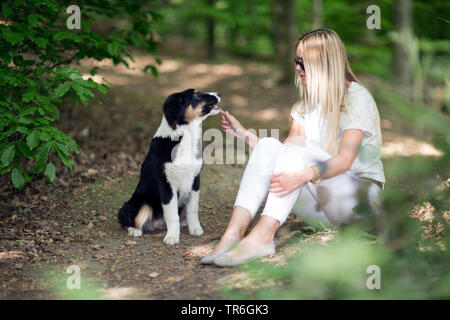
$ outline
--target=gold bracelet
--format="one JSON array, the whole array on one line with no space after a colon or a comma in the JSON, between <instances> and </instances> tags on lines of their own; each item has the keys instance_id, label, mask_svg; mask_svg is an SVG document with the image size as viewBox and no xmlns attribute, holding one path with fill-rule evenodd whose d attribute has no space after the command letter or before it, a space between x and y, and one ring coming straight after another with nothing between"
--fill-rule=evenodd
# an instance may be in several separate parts
<instances>
[{"instance_id":1,"label":"gold bracelet","mask_svg":"<svg viewBox=\"0 0 450 320\"><path fill-rule=\"evenodd\" d=\"M310 167L312 168L314 172L314 176L311 181L313 184L317 184L322 180L320 174L320 170L318 165L314 165Z\"/></svg>"}]
</instances>

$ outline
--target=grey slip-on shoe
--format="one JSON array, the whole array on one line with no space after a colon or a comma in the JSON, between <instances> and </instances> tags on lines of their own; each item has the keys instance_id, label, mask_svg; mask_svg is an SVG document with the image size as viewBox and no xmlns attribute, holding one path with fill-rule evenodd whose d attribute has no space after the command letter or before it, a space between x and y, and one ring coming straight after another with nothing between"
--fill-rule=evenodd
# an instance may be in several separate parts
<instances>
[{"instance_id":1,"label":"grey slip-on shoe","mask_svg":"<svg viewBox=\"0 0 450 320\"><path fill-rule=\"evenodd\" d=\"M200 261L201 264L214 264L215 259L222 255L226 253L227 252L213 252L204 256Z\"/></svg>"},{"instance_id":2,"label":"grey slip-on shoe","mask_svg":"<svg viewBox=\"0 0 450 320\"><path fill-rule=\"evenodd\" d=\"M247 262L254 259L274 254L276 253L274 240L273 242L272 240L271 242L261 249L259 252L252 256L245 258L235 258L225 253L222 254L216 257L215 261L214 259L214 264L221 267L228 267L235 266L246 263Z\"/></svg>"}]
</instances>

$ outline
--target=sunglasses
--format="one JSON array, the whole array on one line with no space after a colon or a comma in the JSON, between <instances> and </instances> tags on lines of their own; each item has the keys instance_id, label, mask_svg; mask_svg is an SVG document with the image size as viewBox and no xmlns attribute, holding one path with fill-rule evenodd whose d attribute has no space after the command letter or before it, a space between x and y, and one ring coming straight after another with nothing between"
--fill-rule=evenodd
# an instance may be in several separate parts
<instances>
[{"instance_id":1,"label":"sunglasses","mask_svg":"<svg viewBox=\"0 0 450 320\"><path fill-rule=\"evenodd\" d=\"M302 70L305 71L305 69L303 61L296 57L294 57L294 61L296 65L299 65Z\"/></svg>"}]
</instances>

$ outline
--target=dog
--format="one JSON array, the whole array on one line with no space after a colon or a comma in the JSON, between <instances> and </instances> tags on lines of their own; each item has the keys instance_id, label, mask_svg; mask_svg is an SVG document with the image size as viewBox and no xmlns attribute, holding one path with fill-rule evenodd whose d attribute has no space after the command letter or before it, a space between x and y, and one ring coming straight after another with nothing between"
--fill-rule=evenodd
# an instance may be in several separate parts
<instances>
[{"instance_id":1,"label":"dog","mask_svg":"<svg viewBox=\"0 0 450 320\"><path fill-rule=\"evenodd\" d=\"M131 197L118 212L118 219L121 225L127 230L129 235L135 237L141 236L143 232L150 232L154 230L167 228L167 232L163 240L165 244L171 245L179 243L180 233L180 219L183 226L187 224L190 235L202 236L203 232L198 216L200 180L200 173L202 166L201 139L202 135L201 124L207 117L220 113L219 103L222 95L218 92L204 93L194 89L189 89L182 92L174 93L168 96L163 105L163 116L160 125L151 141L149 150L141 168L139 182Z\"/></svg>"}]
</instances>

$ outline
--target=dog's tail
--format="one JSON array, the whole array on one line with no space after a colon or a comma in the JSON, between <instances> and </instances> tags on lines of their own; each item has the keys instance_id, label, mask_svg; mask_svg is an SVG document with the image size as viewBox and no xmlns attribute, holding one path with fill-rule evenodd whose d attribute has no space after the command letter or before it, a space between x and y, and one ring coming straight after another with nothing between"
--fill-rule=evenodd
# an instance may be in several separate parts
<instances>
[{"instance_id":1,"label":"dog's tail","mask_svg":"<svg viewBox=\"0 0 450 320\"><path fill-rule=\"evenodd\" d=\"M153 210L148 204L144 203L135 204L131 199L130 201L126 202L123 206L119 211L118 215L118 219L121 225L126 229L129 227L134 227L134 228L142 230L146 223L152 221L153 215Z\"/></svg>"}]
</instances>

